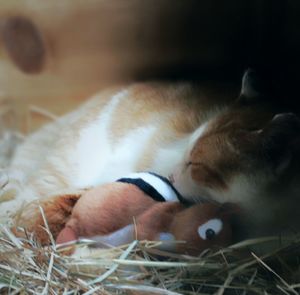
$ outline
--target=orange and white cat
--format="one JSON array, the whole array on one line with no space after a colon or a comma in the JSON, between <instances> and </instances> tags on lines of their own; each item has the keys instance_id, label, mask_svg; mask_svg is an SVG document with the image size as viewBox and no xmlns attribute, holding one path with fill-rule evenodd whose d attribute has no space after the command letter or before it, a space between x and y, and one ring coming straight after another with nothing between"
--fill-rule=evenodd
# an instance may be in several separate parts
<instances>
[{"instance_id":1,"label":"orange and white cat","mask_svg":"<svg viewBox=\"0 0 300 295\"><path fill-rule=\"evenodd\" d=\"M247 72L244 77L240 99L233 103L224 103L231 95L188 83L141 83L122 88L111 89L97 94L80 108L41 129L27 138L23 144L18 147L8 171L9 182L2 190L0 213L4 216L15 211L25 203L55 195L77 191L115 180L132 172L149 170L170 177L178 191L187 199L196 202L203 199L222 202L237 202L252 215L254 221L269 228L275 226L274 221L285 223L287 216L297 215L296 205L299 190L296 159L300 126L299 120L294 114L284 114L276 115L275 111L259 102L259 95L251 85L251 73Z\"/></svg>"}]
</instances>

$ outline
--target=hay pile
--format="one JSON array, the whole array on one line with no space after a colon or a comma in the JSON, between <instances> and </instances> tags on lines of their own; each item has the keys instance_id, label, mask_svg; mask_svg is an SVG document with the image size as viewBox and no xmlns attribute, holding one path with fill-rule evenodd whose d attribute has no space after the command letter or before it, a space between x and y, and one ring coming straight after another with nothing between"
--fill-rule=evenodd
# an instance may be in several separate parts
<instances>
[{"instance_id":1,"label":"hay pile","mask_svg":"<svg viewBox=\"0 0 300 295\"><path fill-rule=\"evenodd\" d=\"M100 249L87 248L91 241L83 240L76 244L77 255L70 257L63 254L67 246L58 248L53 242L51 246L43 247L36 242L34 236L27 234L25 238L17 238L10 230L8 224L1 224L0 229L0 294L133 294L214 294L218 295L227 294L271 294L299 294L300 290L300 236L295 236L288 239L272 237L245 241L225 249L212 251L208 250L198 257L193 257L163 252L156 249L157 242L135 241L131 244L116 248ZM22 137L7 120L7 115L11 116L11 109L0 104L0 166L4 168L8 161L16 144Z\"/></svg>"},{"instance_id":2,"label":"hay pile","mask_svg":"<svg viewBox=\"0 0 300 295\"><path fill-rule=\"evenodd\" d=\"M300 239L295 240L260 257L252 252L248 254L243 252L250 246L274 242L276 238L267 238L244 242L234 246L214 252L207 251L198 257L191 257L161 252L155 249L155 242L137 242L117 248L88 251L80 256L72 257L62 255L63 248L58 248L54 245L43 248L36 243L33 236L23 239L16 238L7 227L2 226L0 233L0 289L6 294L125 294L258 294L299 294L300 284L296 283L298 273L293 272L298 266ZM89 241L81 241L76 248L86 248Z\"/></svg>"}]
</instances>

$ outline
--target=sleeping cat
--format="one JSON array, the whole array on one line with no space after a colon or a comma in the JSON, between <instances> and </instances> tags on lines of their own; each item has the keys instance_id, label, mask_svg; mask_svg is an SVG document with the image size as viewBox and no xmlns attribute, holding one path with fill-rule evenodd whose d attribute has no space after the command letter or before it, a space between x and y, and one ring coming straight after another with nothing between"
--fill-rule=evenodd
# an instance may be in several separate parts
<instances>
[{"instance_id":1,"label":"sleeping cat","mask_svg":"<svg viewBox=\"0 0 300 295\"><path fill-rule=\"evenodd\" d=\"M260 95L253 87L251 80L253 73L248 71L243 78L241 93L239 99L233 103L221 104L229 97L228 93L214 92L200 86L186 83L138 83L127 87L115 88L99 93L77 110L42 128L27 138L23 144L18 147L8 171L9 182L2 190L0 209L1 215L6 216L20 208L25 203L39 199L45 199L53 195L75 192L117 179L132 172L141 171L152 171L170 178L179 192L188 200L194 202L205 200L224 202L236 202L242 207L253 222L255 230L271 230L289 223L288 217L297 215L299 183L297 179L297 144L300 127L300 120L293 114L277 114L273 108L260 102ZM291 222L298 222L292 218Z\"/></svg>"}]
</instances>

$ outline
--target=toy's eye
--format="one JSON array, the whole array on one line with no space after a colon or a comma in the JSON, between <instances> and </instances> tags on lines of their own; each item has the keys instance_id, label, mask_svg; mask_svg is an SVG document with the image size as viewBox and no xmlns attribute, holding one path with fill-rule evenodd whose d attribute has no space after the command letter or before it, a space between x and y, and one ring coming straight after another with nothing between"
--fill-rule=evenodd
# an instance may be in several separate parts
<instances>
[{"instance_id":1,"label":"toy's eye","mask_svg":"<svg viewBox=\"0 0 300 295\"><path fill-rule=\"evenodd\" d=\"M204 240L211 240L222 230L223 226L223 224L221 220L219 219L212 219L210 220L198 227L198 233L200 237Z\"/></svg>"},{"instance_id":2,"label":"toy's eye","mask_svg":"<svg viewBox=\"0 0 300 295\"><path fill-rule=\"evenodd\" d=\"M208 229L207 229L205 233L206 237L206 239L211 240L215 237L216 234L214 230L210 228Z\"/></svg>"}]
</instances>

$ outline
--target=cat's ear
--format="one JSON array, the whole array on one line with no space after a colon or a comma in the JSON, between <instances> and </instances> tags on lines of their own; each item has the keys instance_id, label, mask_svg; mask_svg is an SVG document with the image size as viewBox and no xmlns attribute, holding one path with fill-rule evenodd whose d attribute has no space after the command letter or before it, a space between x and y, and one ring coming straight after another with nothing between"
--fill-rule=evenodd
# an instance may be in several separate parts
<instances>
[{"instance_id":1,"label":"cat's ear","mask_svg":"<svg viewBox=\"0 0 300 295\"><path fill-rule=\"evenodd\" d=\"M264 96L264 93L262 85L262 80L260 76L254 70L249 68L245 72L242 79L242 82L240 95L238 99L238 102L244 104L249 104L258 100L263 96Z\"/></svg>"},{"instance_id":2,"label":"cat's ear","mask_svg":"<svg viewBox=\"0 0 300 295\"><path fill-rule=\"evenodd\" d=\"M300 146L300 118L296 114L290 113L281 113L275 115L271 121L261 130L260 135L262 139L262 145L264 149L263 153L268 156L268 160L272 164L273 170L275 175L279 176L286 172L290 167L295 166L295 163L297 163L297 155L299 154Z\"/></svg>"}]
</instances>

